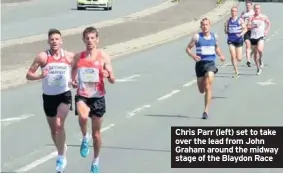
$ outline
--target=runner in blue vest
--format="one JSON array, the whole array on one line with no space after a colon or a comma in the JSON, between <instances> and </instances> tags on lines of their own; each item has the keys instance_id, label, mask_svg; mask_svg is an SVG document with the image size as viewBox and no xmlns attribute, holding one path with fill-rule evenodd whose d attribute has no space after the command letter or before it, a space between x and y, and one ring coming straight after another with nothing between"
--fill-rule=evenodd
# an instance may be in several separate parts
<instances>
[{"instance_id":1,"label":"runner in blue vest","mask_svg":"<svg viewBox=\"0 0 283 174\"><path fill-rule=\"evenodd\" d=\"M210 31L210 19L204 18L201 22L201 28L202 32L195 34L188 45L186 51L190 57L191 57L196 61L195 70L197 78L198 88L201 93L205 93L205 106L204 111L202 116L203 120L208 118L208 111L209 107L212 97L212 86L214 75L218 71L215 64L216 58L216 53L220 58L223 62L225 59L219 47L218 36ZM192 53L192 48L196 45L196 54Z\"/></svg>"},{"instance_id":2,"label":"runner in blue vest","mask_svg":"<svg viewBox=\"0 0 283 174\"><path fill-rule=\"evenodd\" d=\"M231 57L231 61L233 65L235 73L234 73L233 77L235 78L239 76L239 72L237 66L237 61L239 61L239 63L242 59L242 48L244 41L244 35L247 31L247 29L246 24L242 18L237 16L238 11L237 7L233 7L231 10L231 16L227 21L225 24L225 32L228 36L227 42L229 46L229 49Z\"/></svg>"}]
</instances>

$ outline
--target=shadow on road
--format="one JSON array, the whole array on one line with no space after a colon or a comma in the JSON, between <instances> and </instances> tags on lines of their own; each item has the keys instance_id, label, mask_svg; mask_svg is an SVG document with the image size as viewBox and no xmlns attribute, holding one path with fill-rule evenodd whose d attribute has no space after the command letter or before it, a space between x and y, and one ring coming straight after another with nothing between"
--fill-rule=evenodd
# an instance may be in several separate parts
<instances>
[{"instance_id":1,"label":"shadow on road","mask_svg":"<svg viewBox=\"0 0 283 174\"><path fill-rule=\"evenodd\" d=\"M153 149L143 148L127 147L110 146L103 146L100 148L105 149L109 149L124 150L140 151L156 152L161 152L170 153L171 151L172 150L160 149ZM80 144L68 144L68 147L71 147L80 148ZM50 146L54 147L54 145L50 144L46 144L46 146ZM91 144L89 147L93 147Z\"/></svg>"}]
</instances>

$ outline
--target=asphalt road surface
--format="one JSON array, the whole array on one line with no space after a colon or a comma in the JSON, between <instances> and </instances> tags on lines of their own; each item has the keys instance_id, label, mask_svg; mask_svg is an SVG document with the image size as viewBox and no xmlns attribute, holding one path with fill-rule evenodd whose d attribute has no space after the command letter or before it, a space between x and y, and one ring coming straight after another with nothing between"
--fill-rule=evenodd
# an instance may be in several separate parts
<instances>
[{"instance_id":1,"label":"asphalt road surface","mask_svg":"<svg viewBox=\"0 0 283 174\"><path fill-rule=\"evenodd\" d=\"M216 5L215 0L202 0L201 2L198 0L191 0L189 1L184 1L179 4L167 9L161 11L157 13L134 20L116 25L102 28L99 33L101 42L100 40L99 46L104 47L115 44L156 33L163 30L191 21L205 13L213 9ZM3 48L2 53L1 59L2 67L1 67L3 71L9 70L13 70L19 68L28 67L33 58L36 53L41 51L45 49L47 44L45 40L26 44L21 44ZM84 49L82 44L81 37L81 33L77 34L71 35L64 37L64 48L68 50L72 50L74 52ZM199 6L204 6L200 10L195 8Z\"/></svg>"},{"instance_id":2,"label":"asphalt road surface","mask_svg":"<svg viewBox=\"0 0 283 174\"><path fill-rule=\"evenodd\" d=\"M19 5L13 6L5 6L1 7L1 12L2 16L1 23L1 40L6 40L29 36L39 34L45 33L50 28L66 29L81 26L79 25L90 24L102 21L120 17L124 16L128 14L133 13L165 1L163 0L138 0L134 3L130 0L125 0L113 1L113 10L111 11L95 10L97 9L82 11L76 11L76 0L32 0L32 1L20 3Z\"/></svg>"},{"instance_id":3,"label":"asphalt road surface","mask_svg":"<svg viewBox=\"0 0 283 174\"><path fill-rule=\"evenodd\" d=\"M114 69L119 80L115 85L107 85L107 112L103 126L103 145L100 156L101 172L115 172L119 173L130 172L183 172L187 173L194 172L221 172L225 173L234 172L282 172L282 169L170 169L170 126L282 126L283 121L281 111L283 100L278 96L282 96L283 83L282 79L283 71L283 60L281 54L283 38L280 34L283 30L283 24L277 17L283 4L262 4L262 11L269 16L273 24L267 42L263 59L265 64L262 75L257 76L255 65L249 68L244 60L240 66L241 76L237 79L232 78L233 71L229 59L228 49L223 32L223 20L211 28L220 35L222 48L227 60L223 65L219 63L219 72L215 79L212 105L210 111L210 117L207 121L200 119L203 109L203 96L199 94L195 83L194 62L186 55L185 50L189 38L185 38L138 53L114 60ZM46 173L55 171L55 155L47 124L42 109L40 83L32 83L2 92L2 122L2 172L19 172ZM68 164L65 173L89 173L92 156L92 151L87 159L80 157L79 150L81 136L77 119L72 112L68 118L66 124L68 150L67 154Z\"/></svg>"}]
</instances>

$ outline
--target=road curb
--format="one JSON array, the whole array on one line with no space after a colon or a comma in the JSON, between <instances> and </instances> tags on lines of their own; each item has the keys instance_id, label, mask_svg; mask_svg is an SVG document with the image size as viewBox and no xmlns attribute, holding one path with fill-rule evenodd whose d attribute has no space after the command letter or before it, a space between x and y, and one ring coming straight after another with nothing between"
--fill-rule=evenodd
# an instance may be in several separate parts
<instances>
[{"instance_id":1,"label":"road curb","mask_svg":"<svg viewBox=\"0 0 283 174\"><path fill-rule=\"evenodd\" d=\"M111 55L113 59L122 56L140 51L156 46L175 40L193 33L199 30L199 23L202 18L207 17L211 20L212 23L215 23L220 20L224 18L230 12L230 8L238 4L237 0L227 0L222 4L218 5L215 9L201 16L193 21L188 22L178 26L153 34L143 37L132 40L122 43L111 45L103 48L107 53ZM21 68L14 70L7 71L2 72L1 79L1 90L7 89L13 87L27 83L25 78L25 74L27 71L28 67L23 67L25 68Z\"/></svg>"}]
</instances>

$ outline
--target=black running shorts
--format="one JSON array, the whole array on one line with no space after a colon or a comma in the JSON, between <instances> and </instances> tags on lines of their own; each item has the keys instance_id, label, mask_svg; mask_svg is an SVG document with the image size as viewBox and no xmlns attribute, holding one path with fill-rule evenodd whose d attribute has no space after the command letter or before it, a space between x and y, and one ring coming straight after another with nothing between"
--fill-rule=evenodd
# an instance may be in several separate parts
<instances>
[{"instance_id":1,"label":"black running shorts","mask_svg":"<svg viewBox=\"0 0 283 174\"><path fill-rule=\"evenodd\" d=\"M216 66L215 61L200 61L196 62L195 67L195 71L196 75L199 79L199 77L204 77L206 73L210 71L216 73L217 69Z\"/></svg>"},{"instance_id":2,"label":"black running shorts","mask_svg":"<svg viewBox=\"0 0 283 174\"><path fill-rule=\"evenodd\" d=\"M87 98L82 96L76 95L75 98L75 103L79 102L80 101L84 102L90 109L89 116L90 117L94 116L99 117L103 117L106 111L106 106L105 97L93 98ZM77 108L77 104L75 107L75 115L78 115Z\"/></svg>"},{"instance_id":3,"label":"black running shorts","mask_svg":"<svg viewBox=\"0 0 283 174\"><path fill-rule=\"evenodd\" d=\"M58 107L61 103L68 104L70 104L70 110L72 110L72 95L71 91L67 91L61 94L55 95L48 95L44 94L42 95L43 101L43 105L44 111L47 117L55 117L57 115L57 111Z\"/></svg>"},{"instance_id":4,"label":"black running shorts","mask_svg":"<svg viewBox=\"0 0 283 174\"><path fill-rule=\"evenodd\" d=\"M261 37L257 39L250 39L251 45L254 45L252 46L259 44L257 43L261 40L264 40L264 37Z\"/></svg>"},{"instance_id":5,"label":"black running shorts","mask_svg":"<svg viewBox=\"0 0 283 174\"><path fill-rule=\"evenodd\" d=\"M250 40L251 35L251 31L247 31L244 35L244 40Z\"/></svg>"}]
</instances>

